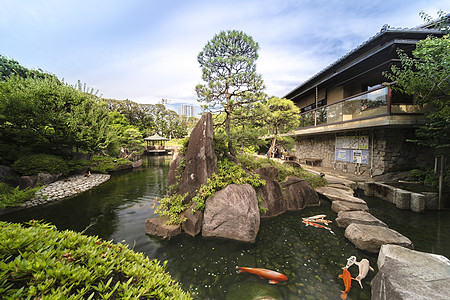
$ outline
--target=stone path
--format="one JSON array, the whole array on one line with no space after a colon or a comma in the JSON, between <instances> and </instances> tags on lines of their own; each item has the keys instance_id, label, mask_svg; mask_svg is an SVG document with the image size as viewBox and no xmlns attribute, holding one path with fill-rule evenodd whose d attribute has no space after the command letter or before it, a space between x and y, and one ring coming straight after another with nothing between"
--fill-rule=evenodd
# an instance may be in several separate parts
<instances>
[{"instance_id":1,"label":"stone path","mask_svg":"<svg viewBox=\"0 0 450 300\"><path fill-rule=\"evenodd\" d=\"M27 208L36 206L48 203L65 198L78 194L99 185L104 182L110 179L110 174L91 174L91 176L87 177L84 175L78 175L72 176L62 180L57 181L47 185L36 193L34 197L30 200L22 204L21 208Z\"/></svg>"}]
</instances>

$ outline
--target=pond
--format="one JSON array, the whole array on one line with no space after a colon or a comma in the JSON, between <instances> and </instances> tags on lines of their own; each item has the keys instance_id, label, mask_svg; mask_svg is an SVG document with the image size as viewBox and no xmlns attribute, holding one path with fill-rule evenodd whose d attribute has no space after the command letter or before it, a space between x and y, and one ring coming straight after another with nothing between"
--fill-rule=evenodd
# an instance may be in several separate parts
<instances>
[{"instance_id":1,"label":"pond","mask_svg":"<svg viewBox=\"0 0 450 300\"><path fill-rule=\"evenodd\" d=\"M301 218L318 214L326 214L328 219L334 220L337 215L330 208L330 204L326 202L319 207L309 207L302 211L289 213L267 220L263 220L255 244L244 244L235 242L182 235L170 240L163 240L159 238L145 235L144 230L145 219L153 216L155 198L164 197L167 187L167 178L171 156L149 156L144 158L143 167L135 170L113 175L109 181L94 189L72 198L47 205L0 216L0 220L19 222L24 222L31 219L44 220L57 226L59 230L70 229L92 235L97 235L103 239L126 243L136 251L143 252L149 257L167 261L167 271L196 299L253 299L265 296L270 296L276 299L340 299L341 292L344 288L342 279L338 278L348 257L355 255L358 259L367 258L376 269L376 255L360 251L345 239L343 229L338 228L334 222L330 225L334 234L323 229L306 226L301 222ZM254 275L246 273L237 274L236 266L257 267L279 271L287 276L289 280L273 285ZM370 283L376 272L370 272L363 282L364 290L354 281L348 299L370 299ZM349 269L353 277L358 276L358 269L355 265ZM447 246L435 246L442 250L448 251ZM435 239L424 243L440 244ZM405 235L411 238L406 227ZM394 223L397 217L392 216Z\"/></svg>"}]
</instances>

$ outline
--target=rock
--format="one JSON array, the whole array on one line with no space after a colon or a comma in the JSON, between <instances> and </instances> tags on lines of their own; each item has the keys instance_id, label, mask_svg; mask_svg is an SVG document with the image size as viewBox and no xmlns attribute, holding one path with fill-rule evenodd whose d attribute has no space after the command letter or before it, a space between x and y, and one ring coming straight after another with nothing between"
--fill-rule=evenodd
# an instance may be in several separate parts
<instances>
[{"instance_id":1,"label":"rock","mask_svg":"<svg viewBox=\"0 0 450 300\"><path fill-rule=\"evenodd\" d=\"M409 209L410 207L410 205L411 193L407 191L400 189L395 189L393 202L396 206L397 208L402 209Z\"/></svg>"},{"instance_id":2,"label":"rock","mask_svg":"<svg viewBox=\"0 0 450 300\"><path fill-rule=\"evenodd\" d=\"M7 182L10 178L19 176L18 175L18 174L13 171L10 167L2 165L0 165L0 182Z\"/></svg>"},{"instance_id":3,"label":"rock","mask_svg":"<svg viewBox=\"0 0 450 300\"><path fill-rule=\"evenodd\" d=\"M183 231L188 234L194 237L200 233L202 228L203 216L203 212L199 210L195 210L197 203L193 203L182 215L181 217L187 218L183 221L182 226Z\"/></svg>"},{"instance_id":4,"label":"rock","mask_svg":"<svg viewBox=\"0 0 450 300\"><path fill-rule=\"evenodd\" d=\"M272 217L276 216L285 212L284 200L280 184L272 179L263 175L260 175L260 178L265 180L266 184L257 188L256 191L258 197L263 199L259 206L268 210L264 213L260 213L262 218Z\"/></svg>"},{"instance_id":5,"label":"rock","mask_svg":"<svg viewBox=\"0 0 450 300\"><path fill-rule=\"evenodd\" d=\"M372 285L371 300L380 300L403 299L407 300L414 299L448 299L450 294L450 261L444 256L427 253L419 252L395 245L382 245L378 258L378 272L372 281Z\"/></svg>"},{"instance_id":6,"label":"rock","mask_svg":"<svg viewBox=\"0 0 450 300\"><path fill-rule=\"evenodd\" d=\"M268 178L272 180L276 180L279 175L279 172L277 168L273 167L263 167L255 170L254 173L259 174L260 176Z\"/></svg>"},{"instance_id":7,"label":"rock","mask_svg":"<svg viewBox=\"0 0 450 300\"><path fill-rule=\"evenodd\" d=\"M158 236L165 239L169 239L181 233L181 226L179 225L167 225L168 220L169 222L169 217L165 216L161 216L161 217L150 218L146 219L145 224L145 233L151 235Z\"/></svg>"},{"instance_id":8,"label":"rock","mask_svg":"<svg viewBox=\"0 0 450 300\"><path fill-rule=\"evenodd\" d=\"M382 226L378 226L359 224L353 223L348 226L345 231L345 237L351 242L358 248L362 250L374 253L378 253L381 246L387 244L393 244L402 246L413 249L413 245L411 241L406 237L402 235L396 231Z\"/></svg>"},{"instance_id":9,"label":"rock","mask_svg":"<svg viewBox=\"0 0 450 300\"><path fill-rule=\"evenodd\" d=\"M437 210L438 208L438 193L432 192L422 192L422 193L425 197L425 210Z\"/></svg>"},{"instance_id":10,"label":"rock","mask_svg":"<svg viewBox=\"0 0 450 300\"><path fill-rule=\"evenodd\" d=\"M143 160L141 159L138 160L133 162L132 165L133 168L137 168L142 166Z\"/></svg>"},{"instance_id":11,"label":"rock","mask_svg":"<svg viewBox=\"0 0 450 300\"><path fill-rule=\"evenodd\" d=\"M352 197L354 194L354 190L351 188L347 186L342 184L332 183L333 184L329 184L325 187L327 187L339 190L343 192L345 192L351 195Z\"/></svg>"},{"instance_id":12,"label":"rock","mask_svg":"<svg viewBox=\"0 0 450 300\"><path fill-rule=\"evenodd\" d=\"M181 178L178 193L181 194L189 193L188 197L185 198L185 203L190 202L192 198L200 187L207 182L207 180L217 169L217 158L214 151L213 128L212 113L204 113L191 133L185 156L185 168Z\"/></svg>"},{"instance_id":13,"label":"rock","mask_svg":"<svg viewBox=\"0 0 450 300\"><path fill-rule=\"evenodd\" d=\"M169 169L168 180L168 187L178 184L182 174L180 167L180 165L184 157L180 155L176 152L173 156ZM174 189L169 189L167 194L171 195L177 192L178 188Z\"/></svg>"},{"instance_id":14,"label":"rock","mask_svg":"<svg viewBox=\"0 0 450 300\"><path fill-rule=\"evenodd\" d=\"M426 203L425 195L418 193L411 193L410 204L410 210L414 211L415 212L423 212L425 209L425 201Z\"/></svg>"},{"instance_id":15,"label":"rock","mask_svg":"<svg viewBox=\"0 0 450 300\"><path fill-rule=\"evenodd\" d=\"M363 203L355 203L344 201L333 201L331 207L331 209L337 213L341 211L364 211L368 212L370 210L369 209L366 203L362 204Z\"/></svg>"},{"instance_id":16,"label":"rock","mask_svg":"<svg viewBox=\"0 0 450 300\"><path fill-rule=\"evenodd\" d=\"M132 163L129 163L125 164L117 165L115 169L113 170L115 171L119 171L128 169L132 169L133 168L133 164Z\"/></svg>"},{"instance_id":17,"label":"rock","mask_svg":"<svg viewBox=\"0 0 450 300\"><path fill-rule=\"evenodd\" d=\"M204 214L202 229L202 237L215 237L235 240L245 242L254 242L259 231L260 219L260 215L258 207L258 202L255 191L250 184L246 184L238 185L232 184L219 191L212 197L207 199Z\"/></svg>"},{"instance_id":18,"label":"rock","mask_svg":"<svg viewBox=\"0 0 450 300\"><path fill-rule=\"evenodd\" d=\"M22 176L20 177L18 182L20 189L24 189L28 187L33 187L36 185L37 181L37 175L33 175L35 176Z\"/></svg>"},{"instance_id":19,"label":"rock","mask_svg":"<svg viewBox=\"0 0 450 300\"><path fill-rule=\"evenodd\" d=\"M299 210L303 209L307 206L315 206L320 205L320 201L318 196L316 192L308 182L304 180L300 180L297 176L289 176L286 181L281 184L282 191L284 199L284 208L286 211L293 210Z\"/></svg>"},{"instance_id":20,"label":"rock","mask_svg":"<svg viewBox=\"0 0 450 300\"><path fill-rule=\"evenodd\" d=\"M338 216L336 219L337 226L345 228L349 226L349 225L353 223L369 225L380 226L388 227L385 223L373 216L369 213L365 211L349 211L341 210L343 211L339 211Z\"/></svg>"},{"instance_id":21,"label":"rock","mask_svg":"<svg viewBox=\"0 0 450 300\"><path fill-rule=\"evenodd\" d=\"M336 201L343 201L360 204L364 204L367 203L363 200L354 196L348 192L341 189L336 188L327 186L323 187L320 187L316 188L316 192L333 202Z\"/></svg>"},{"instance_id":22,"label":"rock","mask_svg":"<svg viewBox=\"0 0 450 300\"><path fill-rule=\"evenodd\" d=\"M62 175L61 173L59 174L58 174L39 173L38 172L37 179L37 183L39 183L45 185L52 183L60 179Z\"/></svg>"}]
</instances>

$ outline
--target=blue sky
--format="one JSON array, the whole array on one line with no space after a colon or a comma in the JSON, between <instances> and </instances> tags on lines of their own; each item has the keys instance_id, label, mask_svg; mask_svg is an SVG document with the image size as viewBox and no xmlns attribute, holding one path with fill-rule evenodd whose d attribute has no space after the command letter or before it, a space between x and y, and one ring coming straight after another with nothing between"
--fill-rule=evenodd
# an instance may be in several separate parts
<instances>
[{"instance_id":1,"label":"blue sky","mask_svg":"<svg viewBox=\"0 0 450 300\"><path fill-rule=\"evenodd\" d=\"M450 13L450 0L392 0L388 1L318 0L229 0L225 1L203 0L77 0L0 0L0 54L18 61L29 68L40 68L55 75L73 85L78 80L99 91L105 98L128 99L141 103L155 103L166 97L174 107L179 103L199 105L196 99L195 86L202 82L197 55L213 36L223 30L241 30L252 37L260 46L257 72L262 75L268 94L281 97L297 86L377 33L385 23L393 27L413 27L422 23L418 13L423 10L434 17L439 9Z\"/></svg>"}]
</instances>

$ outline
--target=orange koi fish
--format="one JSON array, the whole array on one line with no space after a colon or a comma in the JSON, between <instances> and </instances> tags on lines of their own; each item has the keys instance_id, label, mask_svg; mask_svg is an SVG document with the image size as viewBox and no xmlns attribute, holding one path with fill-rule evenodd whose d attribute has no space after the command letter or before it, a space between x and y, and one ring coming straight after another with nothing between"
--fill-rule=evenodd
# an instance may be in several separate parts
<instances>
[{"instance_id":1,"label":"orange koi fish","mask_svg":"<svg viewBox=\"0 0 450 300\"><path fill-rule=\"evenodd\" d=\"M275 284L279 282L280 281L285 281L289 279L283 274L270 270L258 268L238 267L237 266L238 272L238 273L242 273L245 272L257 275L262 279L269 279L269 283L271 284Z\"/></svg>"},{"instance_id":2,"label":"orange koi fish","mask_svg":"<svg viewBox=\"0 0 450 300\"><path fill-rule=\"evenodd\" d=\"M350 273L349 272L346 268L343 268L343 274L338 276L343 279L344 283L345 289L344 291L340 291L342 292L341 297L341 299L345 300L346 299L351 287L351 281L352 279L355 280L355 279L351 277Z\"/></svg>"}]
</instances>

